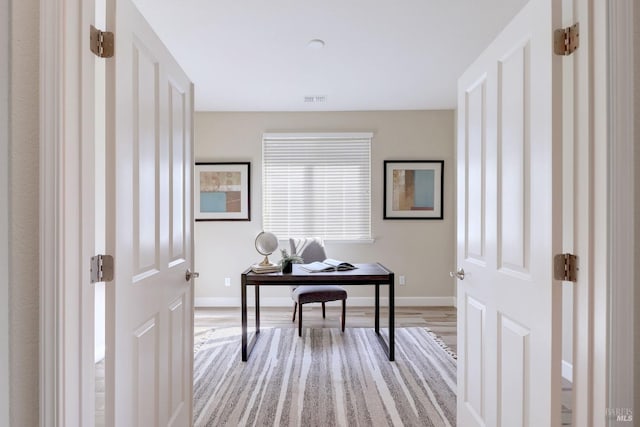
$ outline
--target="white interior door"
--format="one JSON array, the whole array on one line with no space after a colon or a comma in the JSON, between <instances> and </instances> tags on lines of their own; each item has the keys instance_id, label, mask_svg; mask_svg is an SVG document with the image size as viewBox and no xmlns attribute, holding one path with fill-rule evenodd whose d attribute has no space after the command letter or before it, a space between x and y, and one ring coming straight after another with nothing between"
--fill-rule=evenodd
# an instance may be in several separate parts
<instances>
[{"instance_id":1,"label":"white interior door","mask_svg":"<svg viewBox=\"0 0 640 427\"><path fill-rule=\"evenodd\" d=\"M524 8L461 77L458 86L457 198L457 266L464 269L464 280L458 280L458 423L462 426L548 426L560 424L561 284L553 280L553 254L560 253L562 241L561 192L561 58L553 54L553 30L561 19L560 2L553 0L530 0Z\"/></svg>"},{"instance_id":2,"label":"white interior door","mask_svg":"<svg viewBox=\"0 0 640 427\"><path fill-rule=\"evenodd\" d=\"M108 0L107 5L107 28L115 33L115 56L107 61L107 188L106 247L115 260L115 275L113 283L107 285L106 332L106 423L110 426L188 426L192 419L193 295L191 281L186 281L185 272L193 267L192 252L192 138L193 86L130 0Z\"/></svg>"}]
</instances>

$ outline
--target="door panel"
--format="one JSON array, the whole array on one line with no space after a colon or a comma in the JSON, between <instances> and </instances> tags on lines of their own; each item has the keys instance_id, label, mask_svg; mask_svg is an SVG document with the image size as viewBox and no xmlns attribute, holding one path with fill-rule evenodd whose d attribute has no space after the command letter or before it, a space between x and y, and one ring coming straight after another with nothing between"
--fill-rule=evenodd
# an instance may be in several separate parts
<instances>
[{"instance_id":1,"label":"door panel","mask_svg":"<svg viewBox=\"0 0 640 427\"><path fill-rule=\"evenodd\" d=\"M107 289L106 422L115 426L190 425L192 414L193 288L185 278L186 268L193 268L192 251L192 137L193 91L191 83L149 26L129 0L109 0L108 5L108 28L116 34L115 56L107 62L107 251L115 257L115 280Z\"/></svg>"},{"instance_id":2,"label":"door panel","mask_svg":"<svg viewBox=\"0 0 640 427\"><path fill-rule=\"evenodd\" d=\"M498 62L498 180L499 184L497 198L499 209L499 239L498 252L499 268L523 272L529 264L528 256L529 234L528 216L530 171L528 148L529 143L527 126L530 121L529 113L531 101L528 74L529 53L528 44L515 49Z\"/></svg>"},{"instance_id":3,"label":"door panel","mask_svg":"<svg viewBox=\"0 0 640 427\"><path fill-rule=\"evenodd\" d=\"M170 260L170 265L184 260L186 243L185 238L185 209L184 202L186 193L184 188L188 186L185 180L185 170L184 163L186 155L185 151L188 146L185 141L186 130L190 124L186 122L187 115L185 110L187 106L187 96L188 88L179 89L175 84L169 82L169 110L171 128L169 134L170 138L171 166L170 176L171 182L170 188L171 192L170 201L171 205L170 212L171 216L170 223L171 230L169 235L171 239L170 246L171 251Z\"/></svg>"},{"instance_id":4,"label":"door panel","mask_svg":"<svg viewBox=\"0 0 640 427\"><path fill-rule=\"evenodd\" d=\"M477 420L483 420L485 413L485 385L483 375L485 361L484 354L484 341L486 332L485 319L485 306L468 295L466 309L467 314L466 318L467 322L466 326L465 345L465 371L466 385L464 397L467 403L468 409L474 416Z\"/></svg>"},{"instance_id":5,"label":"door panel","mask_svg":"<svg viewBox=\"0 0 640 427\"><path fill-rule=\"evenodd\" d=\"M498 425L517 427L527 425L529 393L530 384L528 376L530 351L529 344L529 331L504 315L500 314L499 319L500 330L499 335L499 353L500 357L498 373L499 377L500 403Z\"/></svg>"},{"instance_id":6,"label":"door panel","mask_svg":"<svg viewBox=\"0 0 640 427\"><path fill-rule=\"evenodd\" d=\"M483 77L466 92L466 138L465 156L469 159L478 159L478 161L471 162L467 161L466 204L467 208L466 219L467 238L466 243L466 258L476 260L483 263L485 254L485 223L484 196L483 192L485 185L485 146L486 140L484 111L486 103L485 85L486 81Z\"/></svg>"},{"instance_id":7,"label":"door panel","mask_svg":"<svg viewBox=\"0 0 640 427\"><path fill-rule=\"evenodd\" d=\"M133 90L134 115L133 119L134 141L134 159L133 163L134 193L131 215L136 219L133 232L136 237L134 258L137 262L137 270L134 282L145 278L159 271L159 231L157 213L158 188L159 160L159 140L156 104L158 104L158 64L145 53L140 41L133 45L134 52L133 69L135 78Z\"/></svg>"},{"instance_id":8,"label":"door panel","mask_svg":"<svg viewBox=\"0 0 640 427\"><path fill-rule=\"evenodd\" d=\"M553 92L561 89L560 59L552 54L552 30L560 18L559 2L548 0L531 0L459 79L458 90L457 202L458 264L465 272L464 279L458 281L458 392L458 423L462 426L483 426L558 425L560 418L560 373L561 287L553 278L553 254L561 252L561 204L555 203L563 185L553 180L561 176L558 159L562 152L560 126L561 106Z\"/></svg>"},{"instance_id":9,"label":"door panel","mask_svg":"<svg viewBox=\"0 0 640 427\"><path fill-rule=\"evenodd\" d=\"M137 425L143 425L147 423L151 425L157 425L158 405L158 354L155 352L158 345L158 330L156 317L154 316L134 331L135 343L134 353L135 369L134 376L136 409L138 414L137 419Z\"/></svg>"},{"instance_id":10,"label":"door panel","mask_svg":"<svg viewBox=\"0 0 640 427\"><path fill-rule=\"evenodd\" d=\"M169 306L170 318L170 329L169 346L171 357L170 362L169 381L171 419L175 416L181 408L185 400L185 376L188 372L184 369L185 363L185 355L184 348L189 345L184 334L189 328L185 325L184 298L182 297Z\"/></svg>"}]
</instances>

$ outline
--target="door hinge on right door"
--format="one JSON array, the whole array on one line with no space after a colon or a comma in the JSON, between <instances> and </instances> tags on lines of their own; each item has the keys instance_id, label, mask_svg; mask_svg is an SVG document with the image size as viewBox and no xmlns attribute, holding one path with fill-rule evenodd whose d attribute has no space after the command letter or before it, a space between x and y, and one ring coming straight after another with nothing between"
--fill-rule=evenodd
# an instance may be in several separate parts
<instances>
[{"instance_id":1,"label":"door hinge on right door","mask_svg":"<svg viewBox=\"0 0 640 427\"><path fill-rule=\"evenodd\" d=\"M91 276L91 283L106 282L112 281L114 276L114 260L112 256L108 255L96 255L91 258L90 268Z\"/></svg>"},{"instance_id":2,"label":"door hinge on right door","mask_svg":"<svg viewBox=\"0 0 640 427\"><path fill-rule=\"evenodd\" d=\"M569 253L559 254L554 257L554 279L562 281L577 282L577 273L578 269L577 264L577 256Z\"/></svg>"},{"instance_id":3,"label":"door hinge on right door","mask_svg":"<svg viewBox=\"0 0 640 427\"><path fill-rule=\"evenodd\" d=\"M101 58L109 58L113 57L114 53L114 32L102 31L91 25L90 28L90 48L93 53L97 56Z\"/></svg>"},{"instance_id":4,"label":"door hinge on right door","mask_svg":"<svg viewBox=\"0 0 640 427\"><path fill-rule=\"evenodd\" d=\"M558 29L554 31L554 53L558 55L565 56L571 55L579 46L579 22L569 27Z\"/></svg>"}]
</instances>

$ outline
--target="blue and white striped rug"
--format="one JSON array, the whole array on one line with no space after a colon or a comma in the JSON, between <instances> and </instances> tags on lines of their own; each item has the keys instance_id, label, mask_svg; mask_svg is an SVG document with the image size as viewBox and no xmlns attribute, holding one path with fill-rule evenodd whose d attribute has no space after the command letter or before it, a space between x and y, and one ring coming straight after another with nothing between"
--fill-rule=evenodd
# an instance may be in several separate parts
<instances>
[{"instance_id":1,"label":"blue and white striped rug","mask_svg":"<svg viewBox=\"0 0 640 427\"><path fill-rule=\"evenodd\" d=\"M456 359L446 351L427 328L396 328L396 362L389 362L372 329L348 328L343 335L339 329L305 328L303 337L298 337L296 328L263 329L248 362L241 362L239 328L226 328L212 331L197 345L194 363L194 426L456 426Z\"/></svg>"}]
</instances>

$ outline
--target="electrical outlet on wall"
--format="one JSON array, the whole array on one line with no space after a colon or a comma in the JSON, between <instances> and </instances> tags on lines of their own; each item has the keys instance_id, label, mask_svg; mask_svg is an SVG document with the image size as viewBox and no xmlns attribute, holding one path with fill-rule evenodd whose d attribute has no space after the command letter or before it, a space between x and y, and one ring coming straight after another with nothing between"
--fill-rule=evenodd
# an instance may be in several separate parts
<instances>
[{"instance_id":1,"label":"electrical outlet on wall","mask_svg":"<svg viewBox=\"0 0 640 427\"><path fill-rule=\"evenodd\" d=\"M399 278L399 285L405 286L404 285L406 284L405 277L404 275L400 275Z\"/></svg>"},{"instance_id":2,"label":"electrical outlet on wall","mask_svg":"<svg viewBox=\"0 0 640 427\"><path fill-rule=\"evenodd\" d=\"M231 285L231 278L227 277L225 279L225 287L230 287Z\"/></svg>"}]
</instances>

